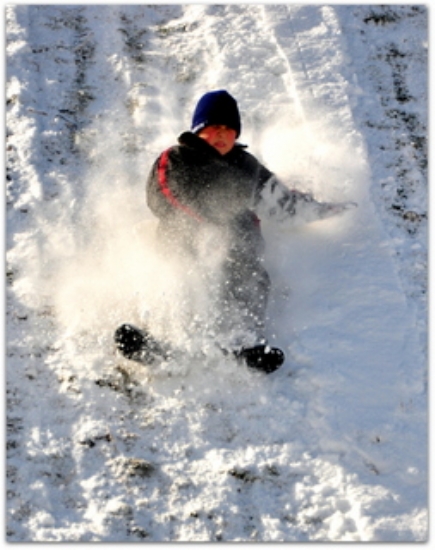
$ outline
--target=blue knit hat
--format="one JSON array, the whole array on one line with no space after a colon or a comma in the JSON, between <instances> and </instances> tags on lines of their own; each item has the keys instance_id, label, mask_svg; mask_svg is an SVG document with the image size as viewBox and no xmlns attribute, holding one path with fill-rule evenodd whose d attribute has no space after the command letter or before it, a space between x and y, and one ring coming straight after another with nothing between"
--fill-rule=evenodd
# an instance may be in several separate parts
<instances>
[{"instance_id":1,"label":"blue knit hat","mask_svg":"<svg viewBox=\"0 0 435 550\"><path fill-rule=\"evenodd\" d=\"M195 109L192 120L191 128L192 132L196 133L207 126L214 125L224 125L235 130L238 138L241 131L241 123L240 116L236 100L225 90L218 90L207 93L201 97Z\"/></svg>"}]
</instances>

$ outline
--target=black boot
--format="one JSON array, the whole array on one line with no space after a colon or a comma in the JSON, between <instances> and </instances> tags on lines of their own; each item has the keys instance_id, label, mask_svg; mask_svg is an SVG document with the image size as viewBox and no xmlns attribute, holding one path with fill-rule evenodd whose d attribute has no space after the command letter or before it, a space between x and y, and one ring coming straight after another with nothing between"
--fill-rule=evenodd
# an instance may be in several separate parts
<instances>
[{"instance_id":1,"label":"black boot","mask_svg":"<svg viewBox=\"0 0 435 550\"><path fill-rule=\"evenodd\" d=\"M158 359L163 360L168 358L168 350L165 350L145 329L141 329L129 324L123 324L115 331L114 338L117 348L126 358L143 363L150 364Z\"/></svg>"},{"instance_id":2,"label":"black boot","mask_svg":"<svg viewBox=\"0 0 435 550\"><path fill-rule=\"evenodd\" d=\"M237 359L244 361L248 367L264 372L267 374L274 372L284 363L285 356L281 349L263 345L258 345L250 348L245 348L235 353Z\"/></svg>"}]
</instances>

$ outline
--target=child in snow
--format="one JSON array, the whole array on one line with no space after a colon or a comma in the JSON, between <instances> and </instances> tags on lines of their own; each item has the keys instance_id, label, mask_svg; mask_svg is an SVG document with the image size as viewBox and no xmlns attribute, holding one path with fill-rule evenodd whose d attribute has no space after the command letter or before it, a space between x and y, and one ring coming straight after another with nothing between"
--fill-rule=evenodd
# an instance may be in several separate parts
<instances>
[{"instance_id":1,"label":"child in snow","mask_svg":"<svg viewBox=\"0 0 435 550\"><path fill-rule=\"evenodd\" d=\"M222 263L222 283L220 291L221 328L228 328L236 320L245 341L234 341L230 351L251 367L270 372L282 365L285 356L281 350L267 346L264 333L265 314L271 281L262 259L264 244L260 224L260 218L308 222L327 218L340 213L350 207L352 203L320 203L309 194L290 189L246 150L246 146L236 143L241 131L241 118L236 100L225 89L206 93L199 101L194 112L190 131L181 134L176 145L163 152L155 162L147 182L147 200L149 208L159 218L158 235L162 248L169 254L191 255L193 263L198 258L204 235L209 232L216 237L214 245L226 242L225 254ZM130 358L142 347L152 348L157 354L162 351L157 342L144 332L138 340L133 326L125 325L118 330L115 338L121 351Z\"/></svg>"}]
</instances>

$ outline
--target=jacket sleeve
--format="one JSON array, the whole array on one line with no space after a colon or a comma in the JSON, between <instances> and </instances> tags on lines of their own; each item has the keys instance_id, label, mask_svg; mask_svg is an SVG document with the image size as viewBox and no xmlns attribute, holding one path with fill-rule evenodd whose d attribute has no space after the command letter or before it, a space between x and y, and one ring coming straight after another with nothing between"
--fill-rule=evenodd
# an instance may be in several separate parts
<instances>
[{"instance_id":1,"label":"jacket sleeve","mask_svg":"<svg viewBox=\"0 0 435 550\"><path fill-rule=\"evenodd\" d=\"M170 175L172 161L171 156L172 148L163 152L154 164L148 178L146 191L147 193L147 203L150 209L158 218L162 219L183 217L187 216L198 221L202 221L202 217L186 200L186 196L181 197L182 194L173 180Z\"/></svg>"},{"instance_id":2,"label":"jacket sleeve","mask_svg":"<svg viewBox=\"0 0 435 550\"><path fill-rule=\"evenodd\" d=\"M158 168L160 160L160 156L154 163L149 174L146 185L146 193L147 205L155 216L161 219L171 216L174 210L172 206L163 194L162 194L158 178Z\"/></svg>"},{"instance_id":3,"label":"jacket sleeve","mask_svg":"<svg viewBox=\"0 0 435 550\"><path fill-rule=\"evenodd\" d=\"M357 205L349 202L335 203L320 202L314 199L312 194L290 189L285 185L272 173L269 178L264 182L257 196L258 197L256 209L259 216L266 219L273 219L279 222L285 222L291 225L300 225L311 222L328 218L337 215Z\"/></svg>"}]
</instances>

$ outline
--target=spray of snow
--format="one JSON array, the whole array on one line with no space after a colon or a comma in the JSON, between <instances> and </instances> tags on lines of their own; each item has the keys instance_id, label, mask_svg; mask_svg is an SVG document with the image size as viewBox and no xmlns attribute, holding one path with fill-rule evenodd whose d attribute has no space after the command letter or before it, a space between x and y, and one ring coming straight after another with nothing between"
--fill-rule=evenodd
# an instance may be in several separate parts
<instances>
[{"instance_id":1,"label":"spray of snow","mask_svg":"<svg viewBox=\"0 0 435 550\"><path fill-rule=\"evenodd\" d=\"M41 283L47 285L44 294L51 293L60 322L70 335L74 333L100 334L126 321L142 325L147 322L158 335L170 335L171 339L186 346L195 333L198 337L215 307L208 283L184 260L163 258L155 238L157 222L145 205L145 184L147 175L155 159L152 155L158 146L175 142L175 136L168 133L175 108L160 117L162 130L142 154L129 163L127 156L118 154L125 145L124 136L131 133L131 118L121 105L115 104L110 113L87 130L81 143L82 155L91 150L91 169L82 176L83 196L73 216L64 215L55 219L53 226L46 225L45 255L39 256L45 266L53 266L50 273L40 265ZM244 134L254 143L253 149L290 186L313 193L322 200L344 200L356 197L364 181L364 160L350 153L355 149L341 130L320 123L289 126L284 122L274 122L255 134L247 127ZM208 242L204 242L200 263L211 268L219 266L226 248L215 246L215 235L209 235ZM277 256L273 252L279 242L287 237L281 228L265 227L271 253L267 267L273 272L279 271ZM142 120L138 108L135 131L145 130L146 120ZM315 120L322 121L322 114L314 112ZM335 140L329 139L332 132Z\"/></svg>"}]
</instances>

